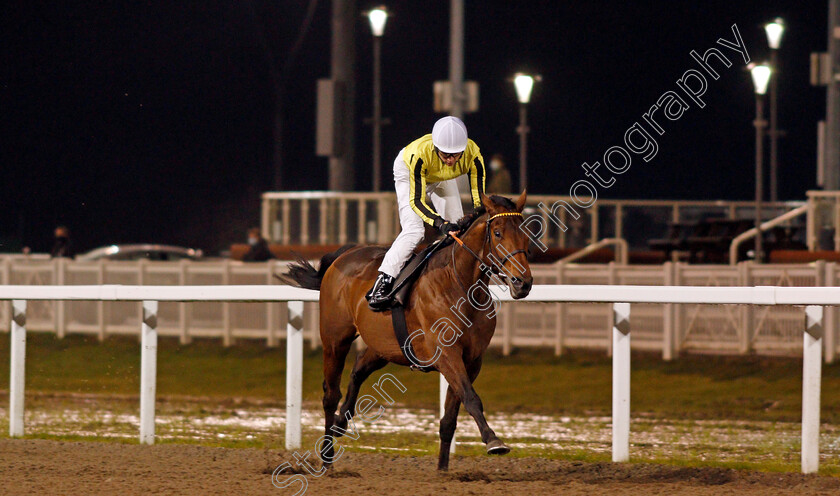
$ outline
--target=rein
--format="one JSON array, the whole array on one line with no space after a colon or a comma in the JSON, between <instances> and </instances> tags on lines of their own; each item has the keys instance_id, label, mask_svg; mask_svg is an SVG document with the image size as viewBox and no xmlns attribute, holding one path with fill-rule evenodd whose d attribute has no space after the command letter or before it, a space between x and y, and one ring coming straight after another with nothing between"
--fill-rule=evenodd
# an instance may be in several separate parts
<instances>
[{"instance_id":1,"label":"rein","mask_svg":"<svg viewBox=\"0 0 840 496\"><path fill-rule=\"evenodd\" d=\"M516 212L499 213L489 217L486 222L486 236L482 248L486 245L490 245L490 254L493 255L493 246L490 240L490 225L493 220L500 217L513 216L523 217L522 213ZM480 265L484 265L484 261L468 246L455 234L449 235L463 248L467 250L479 263ZM526 249L518 249L510 253L502 259L499 265L501 269L510 258L519 253L525 253ZM468 294L468 290L464 287L456 270L454 255L455 250L453 248L452 253L452 261L456 274L456 278L463 291ZM495 266L495 264L491 264L493 272L498 275L499 271ZM467 232L470 231L468 227Z\"/></svg>"}]
</instances>

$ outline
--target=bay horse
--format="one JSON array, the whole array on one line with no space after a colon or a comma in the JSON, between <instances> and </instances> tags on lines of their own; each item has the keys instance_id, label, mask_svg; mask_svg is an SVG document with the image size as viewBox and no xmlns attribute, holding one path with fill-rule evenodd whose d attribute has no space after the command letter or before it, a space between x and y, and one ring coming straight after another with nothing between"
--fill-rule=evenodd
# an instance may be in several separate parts
<instances>
[{"instance_id":1,"label":"bay horse","mask_svg":"<svg viewBox=\"0 0 840 496\"><path fill-rule=\"evenodd\" d=\"M461 403L475 420L488 454L506 454L510 450L488 425L483 412L483 405L472 384L480 372L483 355L495 333L496 319L492 297L487 286L492 273L506 284L513 298L518 299L528 296L533 280L526 256L529 238L520 228L526 197L524 190L515 202L503 197L482 195L482 207L459 221L462 235L453 243L432 255L416 282L404 307L408 331L423 330L409 342L419 363L428 364L443 375L449 383L445 401L445 412L440 422L440 446L438 470L448 470L450 448ZM376 278L386 247L363 245L345 247L322 258L318 270L301 258L280 278L308 289L320 289L320 334L323 345L325 436L331 441L343 434L349 419L354 415L357 397L362 383L374 372L391 363L406 366L412 365L403 353L394 332L390 311L372 312L364 296ZM353 342L359 335L368 346L357 357L351 373L346 398L337 416L336 409L341 398L340 384L346 358ZM328 442L319 454L324 467L329 468L334 459L333 442Z\"/></svg>"}]
</instances>

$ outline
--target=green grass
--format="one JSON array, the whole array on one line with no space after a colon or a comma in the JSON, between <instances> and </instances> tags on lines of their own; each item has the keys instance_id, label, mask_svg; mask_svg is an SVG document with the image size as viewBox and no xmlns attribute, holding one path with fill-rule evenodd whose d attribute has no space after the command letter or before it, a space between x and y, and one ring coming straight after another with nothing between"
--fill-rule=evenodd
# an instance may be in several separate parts
<instances>
[{"instance_id":1,"label":"green grass","mask_svg":"<svg viewBox=\"0 0 840 496\"><path fill-rule=\"evenodd\" d=\"M756 357L685 356L671 362L663 362L656 354L633 354L631 404L633 414L669 418L799 421L801 416L801 359ZM496 349L488 352L476 388L488 412L525 412L571 415L609 415L611 408L611 360L604 353L576 351L557 358L550 351L526 349L504 358ZM268 349L263 342L244 341L226 349L216 340L198 340L182 347L175 339L164 338L159 340L157 392L159 396L209 396L224 401L246 398L283 404L285 392L285 348ZM110 338L101 344L94 338L75 336L59 339L50 334L29 333L27 346L26 373L27 392L51 393L90 393L137 396L139 389L139 344L135 338ZM407 407L438 408L438 374L425 374L391 365L373 375L365 389L384 372L393 373L409 390L396 401ZM840 364L823 366L822 399L822 422L840 423ZM306 349L304 361L304 401L311 404L321 403L321 351ZM9 339L0 337L0 364L9 364ZM8 366L0 366L0 386L8 384ZM344 377L345 388L354 353L350 353Z\"/></svg>"}]
</instances>

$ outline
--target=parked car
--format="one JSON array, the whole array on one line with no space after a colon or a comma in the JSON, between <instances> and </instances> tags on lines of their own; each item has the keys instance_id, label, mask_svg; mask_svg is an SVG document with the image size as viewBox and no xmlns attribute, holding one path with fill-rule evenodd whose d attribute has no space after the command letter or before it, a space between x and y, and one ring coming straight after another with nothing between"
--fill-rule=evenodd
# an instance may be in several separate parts
<instances>
[{"instance_id":1,"label":"parked car","mask_svg":"<svg viewBox=\"0 0 840 496\"><path fill-rule=\"evenodd\" d=\"M123 245L113 245L97 248L83 254L75 256L77 261L94 261L102 259L109 260L134 260L145 259L157 261L175 261L183 259L198 260L203 258L203 252L199 249L195 249L177 246L154 244L127 244Z\"/></svg>"}]
</instances>

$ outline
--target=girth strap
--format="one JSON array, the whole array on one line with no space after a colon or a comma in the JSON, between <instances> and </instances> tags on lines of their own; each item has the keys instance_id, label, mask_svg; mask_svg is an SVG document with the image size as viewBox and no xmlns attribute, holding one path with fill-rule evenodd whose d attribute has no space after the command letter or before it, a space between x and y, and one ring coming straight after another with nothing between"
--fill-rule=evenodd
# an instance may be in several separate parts
<instances>
[{"instance_id":1,"label":"girth strap","mask_svg":"<svg viewBox=\"0 0 840 496\"><path fill-rule=\"evenodd\" d=\"M411 350L411 346L408 333L404 307L400 305L395 305L391 308L392 316L392 321L396 338L403 354L410 364L410 369L425 372L429 372L436 369L432 367L415 365L414 361L411 358L411 356L416 356Z\"/></svg>"}]
</instances>

